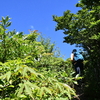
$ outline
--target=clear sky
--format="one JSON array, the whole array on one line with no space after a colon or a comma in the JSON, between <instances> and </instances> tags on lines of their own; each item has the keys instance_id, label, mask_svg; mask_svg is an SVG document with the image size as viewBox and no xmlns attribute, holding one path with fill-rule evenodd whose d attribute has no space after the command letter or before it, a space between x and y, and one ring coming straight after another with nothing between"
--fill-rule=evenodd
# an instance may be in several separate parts
<instances>
[{"instance_id":1,"label":"clear sky","mask_svg":"<svg viewBox=\"0 0 100 100\"><path fill-rule=\"evenodd\" d=\"M23 32L26 34L29 34L29 29L36 30L47 37L51 39L52 42L55 42L57 48L58 46L62 55L64 55L64 59L69 58L70 56L71 51L76 47L74 46L72 46L66 43L63 43L64 38L63 40L64 35L62 31L55 31L56 22L54 22L52 17L53 15L62 16L64 11L69 10L73 13L75 13L80 9L74 6L76 5L74 4L78 3L79 0L0 0L0 17L4 16L4 17L8 15L11 19L12 24L9 29L9 31L13 31L11 30L16 29L16 31Z\"/></svg>"}]
</instances>

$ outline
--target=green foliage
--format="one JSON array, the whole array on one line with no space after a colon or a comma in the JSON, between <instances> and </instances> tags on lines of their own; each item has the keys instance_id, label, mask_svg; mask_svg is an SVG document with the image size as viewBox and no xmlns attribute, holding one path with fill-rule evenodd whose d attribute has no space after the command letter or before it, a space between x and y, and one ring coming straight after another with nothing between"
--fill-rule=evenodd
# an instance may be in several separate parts
<instances>
[{"instance_id":1,"label":"green foliage","mask_svg":"<svg viewBox=\"0 0 100 100\"><path fill-rule=\"evenodd\" d=\"M2 54L0 56L0 61L3 62L4 62L10 59L10 60L13 59L11 60L18 58L25 58L27 56L33 56L33 59L43 52L44 52L44 48L41 44L40 42L35 41L37 37L37 36L40 34L35 32L37 31L31 31L30 34L26 35L22 35L24 34L21 32L19 32L19 33L14 30L15 31L9 32L8 33L5 31L7 30L1 27L0 28L0 35L1 33L0 37L1 36L0 40L1 38L0 45L0 52L2 52ZM4 24L2 21L1 26ZM5 21L8 21L8 20L5 19ZM4 22L6 23L8 22Z\"/></svg>"},{"instance_id":2,"label":"green foliage","mask_svg":"<svg viewBox=\"0 0 100 100\"><path fill-rule=\"evenodd\" d=\"M60 52L58 48L56 46L55 48L55 43L52 43L50 39L51 38L46 38L41 35L40 35L37 40L43 45L46 53L54 53L52 54L56 57L59 57L60 56Z\"/></svg>"},{"instance_id":3,"label":"green foliage","mask_svg":"<svg viewBox=\"0 0 100 100\"><path fill-rule=\"evenodd\" d=\"M41 36L39 36L38 41L41 42L41 43L44 47L46 51L44 52L48 53L52 53L55 45L55 44L50 42L52 41L48 38L45 38Z\"/></svg>"},{"instance_id":4,"label":"green foliage","mask_svg":"<svg viewBox=\"0 0 100 100\"><path fill-rule=\"evenodd\" d=\"M6 18L2 17L2 20L0 26L0 53L1 51L0 60L0 99L3 100L51 100L65 100L71 100L75 95L76 97L75 90L72 88L71 88L74 82L74 78L72 76L73 73L70 61L65 61L61 58L59 58L55 57L54 44L55 43L51 43L47 38L46 42L43 40L39 42L38 43L37 38L39 34L37 31L38 30L32 31L30 31L30 34L24 35L23 32L16 32L16 30L10 31L9 32L6 28L11 25L11 22L9 22L10 18L7 16Z\"/></svg>"},{"instance_id":5,"label":"green foliage","mask_svg":"<svg viewBox=\"0 0 100 100\"><path fill-rule=\"evenodd\" d=\"M82 47L86 50L88 54L87 59L88 59L86 65L85 74L86 82L86 86L87 90L92 91L92 95L91 95L91 91L90 94L88 91L87 95L88 94L92 96L92 99L91 100L95 98L98 98L99 93L100 81L100 52L99 54L100 46L100 27L99 29L100 23L100 4L100 0L80 0L80 2L75 6L83 8L76 13L77 14L72 13L68 10L65 12L64 12L63 16L57 17L59 16L53 16L53 20L57 22L56 30L63 30L65 35L64 42L72 44L76 44L76 46ZM94 86L95 88L95 89L93 88Z\"/></svg>"},{"instance_id":6,"label":"green foliage","mask_svg":"<svg viewBox=\"0 0 100 100\"><path fill-rule=\"evenodd\" d=\"M64 98L68 98L68 100L72 98L72 95L75 96L75 92L74 91L71 87L64 83L60 82L56 79L52 77L47 77L42 74L35 69L27 66L26 64L25 66L26 60L23 60L19 59L17 60L12 60L5 63L1 63L1 67L0 72L1 72L0 79L1 80L0 85L0 90L1 94L0 97L2 98L6 98L8 97L12 99L13 98L30 98L39 100L42 99L59 98L63 97ZM4 69L5 71L5 72L3 71Z\"/></svg>"},{"instance_id":7,"label":"green foliage","mask_svg":"<svg viewBox=\"0 0 100 100\"><path fill-rule=\"evenodd\" d=\"M83 7L87 8L92 9L92 7L100 5L100 1L98 0L90 0L92 1L88 0L80 0L81 4L85 5Z\"/></svg>"}]
</instances>

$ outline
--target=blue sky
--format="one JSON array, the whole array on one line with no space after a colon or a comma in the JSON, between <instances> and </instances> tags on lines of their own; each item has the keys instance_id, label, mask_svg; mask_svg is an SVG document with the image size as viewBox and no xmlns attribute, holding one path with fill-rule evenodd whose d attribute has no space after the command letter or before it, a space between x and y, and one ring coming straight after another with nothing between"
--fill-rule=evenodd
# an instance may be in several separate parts
<instances>
[{"instance_id":1,"label":"blue sky","mask_svg":"<svg viewBox=\"0 0 100 100\"><path fill-rule=\"evenodd\" d=\"M29 34L29 29L35 30L39 30L37 31L42 33L41 34L46 37L51 39L52 42L55 42L57 48L58 46L60 50L62 56L64 56L64 60L65 59L70 57L71 50L75 48L75 46L70 45L66 43L63 43L63 39L64 35L62 31L55 31L56 22L54 22L52 17L53 15L62 16L64 11L69 10L73 13L75 13L80 9L74 6L76 5L74 4L78 3L79 0L0 0L0 17L4 16L4 17L8 15L11 19L12 24L9 28L9 31L13 31L11 30L16 29L16 31L23 32L26 34Z\"/></svg>"}]
</instances>

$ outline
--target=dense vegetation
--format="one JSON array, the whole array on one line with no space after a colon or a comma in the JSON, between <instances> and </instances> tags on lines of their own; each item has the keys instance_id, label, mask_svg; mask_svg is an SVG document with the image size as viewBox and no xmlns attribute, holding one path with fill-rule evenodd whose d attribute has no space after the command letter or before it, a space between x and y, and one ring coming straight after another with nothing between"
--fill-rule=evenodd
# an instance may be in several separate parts
<instances>
[{"instance_id":1,"label":"dense vegetation","mask_svg":"<svg viewBox=\"0 0 100 100\"><path fill-rule=\"evenodd\" d=\"M76 7L80 7L81 9L76 14L72 13L68 10L64 12L63 16L59 17L57 16L53 16L54 21L58 22L57 23L56 30L63 30L65 35L64 42L72 44L75 44L80 47L84 47L82 48L87 52L88 56L86 56L87 61L85 71L85 93L87 97L91 97L92 98L88 100L98 100L100 99L99 94L100 96L100 51L99 53L100 47L100 0L80 0L80 2L76 4Z\"/></svg>"},{"instance_id":2,"label":"dense vegetation","mask_svg":"<svg viewBox=\"0 0 100 100\"><path fill-rule=\"evenodd\" d=\"M70 59L64 60L59 56L59 52L55 48L55 44L51 43L50 39L47 39L43 38L37 30L30 30L28 35L22 32L16 32L16 30L10 31L9 32L8 27L11 25L10 18L7 16L2 18L0 22L0 100L71 100L78 99L74 87L77 82L76 80L81 79L78 77L73 77L74 73ZM84 60L85 66L83 80L83 85L82 89L84 89L84 96L87 97L86 100L99 100L100 88L100 54L99 52L100 48L100 27L99 29L100 23L100 0L80 0L80 2L76 4L76 7L80 7L81 9L76 14L72 13L68 10L64 12L64 15L59 17L57 16L53 16L53 20L57 23L56 30L63 30L65 35L64 42L71 44L71 45L76 44L76 46L81 47L85 50L86 54L84 55L85 57L85 62Z\"/></svg>"},{"instance_id":3,"label":"dense vegetation","mask_svg":"<svg viewBox=\"0 0 100 100\"><path fill-rule=\"evenodd\" d=\"M73 72L70 60L64 61L62 58L58 57L57 51L54 46L56 44L52 43L51 43L50 39L46 39L42 37L41 36L38 40L39 34L37 30L31 31L33 30L28 31L30 32L29 34L25 34L21 32L16 32L16 30L10 32L7 28L11 25L10 19L7 15L7 17L2 17L2 19L0 22L0 99L3 100L71 100L75 95L76 97L75 91L73 88L74 84L76 83L75 78L72 77Z\"/></svg>"}]
</instances>

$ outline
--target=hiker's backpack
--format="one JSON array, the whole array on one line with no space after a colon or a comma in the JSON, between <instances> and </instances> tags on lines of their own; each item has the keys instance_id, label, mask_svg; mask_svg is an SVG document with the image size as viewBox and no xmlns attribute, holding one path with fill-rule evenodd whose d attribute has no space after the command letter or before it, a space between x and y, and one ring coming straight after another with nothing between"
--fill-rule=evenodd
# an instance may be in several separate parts
<instances>
[{"instance_id":1,"label":"hiker's backpack","mask_svg":"<svg viewBox=\"0 0 100 100\"><path fill-rule=\"evenodd\" d=\"M74 52L74 59L75 61L80 60L84 60L83 55L78 52Z\"/></svg>"}]
</instances>

